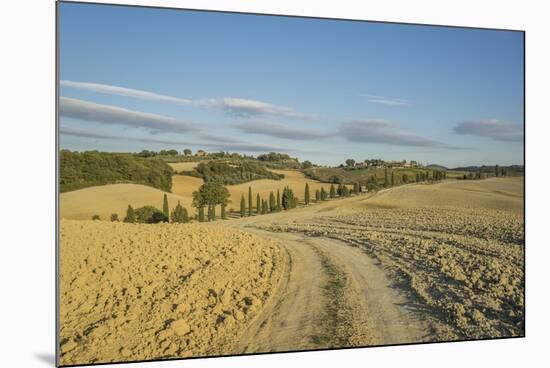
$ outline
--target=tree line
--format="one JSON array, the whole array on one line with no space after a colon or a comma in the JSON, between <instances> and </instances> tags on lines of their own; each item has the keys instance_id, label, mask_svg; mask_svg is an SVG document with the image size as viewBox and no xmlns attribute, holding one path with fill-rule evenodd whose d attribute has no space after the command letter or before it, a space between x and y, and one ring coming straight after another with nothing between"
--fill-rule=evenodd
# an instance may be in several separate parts
<instances>
[{"instance_id":1,"label":"tree line","mask_svg":"<svg viewBox=\"0 0 550 368\"><path fill-rule=\"evenodd\" d=\"M170 192L172 184L172 179L173 169L161 159L147 159L129 154L119 153L111 153L95 151L75 152L67 150L60 150L60 191L65 192L93 186L120 183L131 183L147 185L165 191Z\"/></svg>"},{"instance_id":2,"label":"tree line","mask_svg":"<svg viewBox=\"0 0 550 368\"><path fill-rule=\"evenodd\" d=\"M299 204L293 190L287 185L281 193L279 189L270 192L267 198L262 198L259 192L254 198L252 188L249 185L247 200L245 194L241 195L239 216L244 217L255 215L260 215L294 209ZM227 218L227 206L230 202L230 194L227 188L219 181L210 181L201 185L198 190L192 193L193 200L192 204L196 211L195 219L200 222L217 220L216 206L221 206L220 216L222 220ZM126 216L123 221L127 223L147 223L151 224L163 222L186 223L191 220L187 210L178 202L175 208L170 212L169 208L168 199L164 193L162 211L152 206L144 206L134 210L132 206L128 205ZM358 195L363 192L361 183L355 182L351 189L346 185L340 183L336 187L333 182L327 191L324 186L315 190L314 196L311 195L309 183L304 185L304 205L308 205L314 201L319 202L330 199L350 197L352 195ZM416 172L416 182L431 180L436 181L446 179L446 172L435 170ZM391 174L386 169L383 186L387 187L409 182L409 177L404 173L399 179L392 170ZM365 186L368 191L375 191L379 189L378 180L375 175L368 179ZM111 214L111 221L119 221L118 214ZM98 215L94 215L91 219L100 220Z\"/></svg>"}]
</instances>

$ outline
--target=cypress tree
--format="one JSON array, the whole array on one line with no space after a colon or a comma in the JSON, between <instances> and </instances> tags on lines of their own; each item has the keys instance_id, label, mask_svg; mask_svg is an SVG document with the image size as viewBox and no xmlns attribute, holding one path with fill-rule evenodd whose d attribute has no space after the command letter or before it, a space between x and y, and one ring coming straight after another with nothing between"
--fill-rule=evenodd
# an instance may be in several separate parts
<instances>
[{"instance_id":1,"label":"cypress tree","mask_svg":"<svg viewBox=\"0 0 550 368\"><path fill-rule=\"evenodd\" d=\"M261 199L259 194L257 194L256 203L256 213L259 214L261 213Z\"/></svg>"},{"instance_id":2,"label":"cypress tree","mask_svg":"<svg viewBox=\"0 0 550 368\"><path fill-rule=\"evenodd\" d=\"M268 207L267 200L262 200L261 209L262 209L261 213L264 214L266 214L268 212L267 209Z\"/></svg>"},{"instance_id":3,"label":"cypress tree","mask_svg":"<svg viewBox=\"0 0 550 368\"><path fill-rule=\"evenodd\" d=\"M385 175L384 186L387 187L388 187L389 183L388 170L386 166L385 168Z\"/></svg>"},{"instance_id":4,"label":"cypress tree","mask_svg":"<svg viewBox=\"0 0 550 368\"><path fill-rule=\"evenodd\" d=\"M274 202L276 201L273 192L270 192L269 200L269 204L270 212L274 212L275 210L276 203Z\"/></svg>"},{"instance_id":5,"label":"cypress tree","mask_svg":"<svg viewBox=\"0 0 550 368\"><path fill-rule=\"evenodd\" d=\"M199 222L203 222L205 221L204 206L203 208L202 206L198 208L198 220Z\"/></svg>"},{"instance_id":6,"label":"cypress tree","mask_svg":"<svg viewBox=\"0 0 550 368\"><path fill-rule=\"evenodd\" d=\"M221 207L221 217L222 219L226 219L226 204L222 204Z\"/></svg>"},{"instance_id":7,"label":"cypress tree","mask_svg":"<svg viewBox=\"0 0 550 368\"><path fill-rule=\"evenodd\" d=\"M165 192L163 199L163 213L165 217L165 221L163 222L168 222L169 216L170 215L169 210L167 195Z\"/></svg>"},{"instance_id":8,"label":"cypress tree","mask_svg":"<svg viewBox=\"0 0 550 368\"><path fill-rule=\"evenodd\" d=\"M348 197L350 194L350 192L348 188L346 187L348 186L342 186L341 195L344 197Z\"/></svg>"},{"instance_id":9,"label":"cypress tree","mask_svg":"<svg viewBox=\"0 0 550 368\"><path fill-rule=\"evenodd\" d=\"M248 196L248 216L251 216L252 214L252 193L251 188L249 185Z\"/></svg>"},{"instance_id":10,"label":"cypress tree","mask_svg":"<svg viewBox=\"0 0 550 368\"><path fill-rule=\"evenodd\" d=\"M319 189L317 189L315 193L315 201L318 202L320 201L320 197L321 198Z\"/></svg>"},{"instance_id":11,"label":"cypress tree","mask_svg":"<svg viewBox=\"0 0 550 368\"><path fill-rule=\"evenodd\" d=\"M360 191L360 187L358 183L354 183L353 192L354 194L358 195Z\"/></svg>"},{"instance_id":12,"label":"cypress tree","mask_svg":"<svg viewBox=\"0 0 550 368\"><path fill-rule=\"evenodd\" d=\"M241 217L245 217L246 211L246 205L244 195L242 195L240 205L240 211Z\"/></svg>"},{"instance_id":13,"label":"cypress tree","mask_svg":"<svg viewBox=\"0 0 550 368\"><path fill-rule=\"evenodd\" d=\"M127 223L134 223L136 222L136 218L134 210L131 205L128 205L126 216L124 219L124 222Z\"/></svg>"},{"instance_id":14,"label":"cypress tree","mask_svg":"<svg viewBox=\"0 0 550 368\"><path fill-rule=\"evenodd\" d=\"M343 185L341 184L339 184L336 191L339 197L340 195L340 197L343 196Z\"/></svg>"},{"instance_id":15,"label":"cypress tree","mask_svg":"<svg viewBox=\"0 0 550 368\"><path fill-rule=\"evenodd\" d=\"M334 198L336 193L335 194L335 189L333 184L331 184L330 189L330 198Z\"/></svg>"},{"instance_id":16,"label":"cypress tree","mask_svg":"<svg viewBox=\"0 0 550 368\"><path fill-rule=\"evenodd\" d=\"M279 189L277 189L276 206L276 210L279 211L281 210L281 200L280 193Z\"/></svg>"},{"instance_id":17,"label":"cypress tree","mask_svg":"<svg viewBox=\"0 0 550 368\"><path fill-rule=\"evenodd\" d=\"M285 210L292 209L290 208L295 208L297 203L296 199L294 196L292 189L291 190L288 186L284 188L282 198L282 205Z\"/></svg>"},{"instance_id":18,"label":"cypress tree","mask_svg":"<svg viewBox=\"0 0 550 368\"><path fill-rule=\"evenodd\" d=\"M188 216L187 210L181 206L180 202L178 200L178 203L171 213L171 222L176 223L186 223L189 221Z\"/></svg>"},{"instance_id":19,"label":"cypress tree","mask_svg":"<svg viewBox=\"0 0 550 368\"><path fill-rule=\"evenodd\" d=\"M211 208L211 221L215 221L216 217L216 209L215 205L212 205Z\"/></svg>"},{"instance_id":20,"label":"cypress tree","mask_svg":"<svg viewBox=\"0 0 550 368\"><path fill-rule=\"evenodd\" d=\"M304 201L307 206L310 202L310 198L309 185L307 182L305 185Z\"/></svg>"},{"instance_id":21,"label":"cypress tree","mask_svg":"<svg viewBox=\"0 0 550 368\"><path fill-rule=\"evenodd\" d=\"M324 188L325 187L321 187L320 196L322 201L325 201L327 198L327 194Z\"/></svg>"},{"instance_id":22,"label":"cypress tree","mask_svg":"<svg viewBox=\"0 0 550 368\"><path fill-rule=\"evenodd\" d=\"M392 169L391 176L391 185L394 186L395 184L395 176L393 171Z\"/></svg>"}]
</instances>

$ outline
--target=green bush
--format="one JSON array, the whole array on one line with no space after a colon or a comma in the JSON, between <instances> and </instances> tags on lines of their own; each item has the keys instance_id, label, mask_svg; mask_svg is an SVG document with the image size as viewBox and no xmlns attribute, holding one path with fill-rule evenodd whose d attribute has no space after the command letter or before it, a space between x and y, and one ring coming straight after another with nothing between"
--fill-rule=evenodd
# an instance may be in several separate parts
<instances>
[{"instance_id":1,"label":"green bush","mask_svg":"<svg viewBox=\"0 0 550 368\"><path fill-rule=\"evenodd\" d=\"M188 214L187 210L183 207L181 205L179 201L178 202L176 206L172 211L170 216L171 222L176 223L186 223L189 221Z\"/></svg>"},{"instance_id":2,"label":"green bush","mask_svg":"<svg viewBox=\"0 0 550 368\"><path fill-rule=\"evenodd\" d=\"M233 165L224 162L212 161L205 163L200 163L195 169L199 176L206 182L216 181L228 185L238 184L260 179L268 179L279 180L285 177L284 175L275 173L269 170L263 165L257 162L249 161L240 162Z\"/></svg>"},{"instance_id":3,"label":"green bush","mask_svg":"<svg viewBox=\"0 0 550 368\"><path fill-rule=\"evenodd\" d=\"M153 206L144 206L135 210L136 222L141 223L147 223L149 224L168 221L162 211L158 209Z\"/></svg>"}]
</instances>

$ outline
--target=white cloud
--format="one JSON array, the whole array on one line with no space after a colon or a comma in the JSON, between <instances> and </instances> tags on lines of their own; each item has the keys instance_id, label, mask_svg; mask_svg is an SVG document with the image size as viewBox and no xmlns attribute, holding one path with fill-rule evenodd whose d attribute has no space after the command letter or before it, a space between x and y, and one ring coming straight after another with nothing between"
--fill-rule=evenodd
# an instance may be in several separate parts
<instances>
[{"instance_id":1,"label":"white cloud","mask_svg":"<svg viewBox=\"0 0 550 368\"><path fill-rule=\"evenodd\" d=\"M374 95L366 94L362 94L359 96L366 97L368 102L373 103L381 104L391 106L407 106L411 105L410 101L406 99L396 98L391 98L383 96Z\"/></svg>"},{"instance_id":2,"label":"white cloud","mask_svg":"<svg viewBox=\"0 0 550 368\"><path fill-rule=\"evenodd\" d=\"M313 118L313 115L301 113L287 107L278 106L268 103L260 101L240 98L213 98L193 100L159 94L147 91L104 84L82 82L66 80L61 80L61 86L65 87L81 89L95 92L154 101L161 101L204 108L209 108L221 110L229 114L241 117L247 117L261 115L266 115L292 118L309 119Z\"/></svg>"},{"instance_id":3,"label":"white cloud","mask_svg":"<svg viewBox=\"0 0 550 368\"><path fill-rule=\"evenodd\" d=\"M494 119L489 120L468 121L457 124L453 129L455 133L463 135L472 135L482 137L490 138L497 141L516 142L521 142L523 139L523 132L521 126L507 122Z\"/></svg>"},{"instance_id":4,"label":"white cloud","mask_svg":"<svg viewBox=\"0 0 550 368\"><path fill-rule=\"evenodd\" d=\"M292 151L296 151L273 145L251 143L234 140L229 142L217 141L213 137L203 136L202 138L206 140L210 138L211 142L186 141L182 140L162 139L146 137L146 138L123 136L115 135L99 132L78 128L67 126L60 126L60 134L74 137L123 141L138 142L148 144L158 144L174 146L193 146L205 148L217 151L233 151L260 152L267 152L276 151L281 152Z\"/></svg>"},{"instance_id":5,"label":"white cloud","mask_svg":"<svg viewBox=\"0 0 550 368\"><path fill-rule=\"evenodd\" d=\"M243 123L235 124L234 127L243 132L251 134L258 134L287 139L296 140L311 140L329 137L331 135L329 134L316 131L314 125L309 129L299 129L290 127L285 125L265 122L245 122Z\"/></svg>"},{"instance_id":6,"label":"white cloud","mask_svg":"<svg viewBox=\"0 0 550 368\"><path fill-rule=\"evenodd\" d=\"M341 124L338 133L346 139L353 142L374 143L403 146L422 147L428 147L452 149L460 149L460 148L422 136L416 135L402 130L399 125L382 119L369 119L365 120L358 120Z\"/></svg>"},{"instance_id":7,"label":"white cloud","mask_svg":"<svg viewBox=\"0 0 550 368\"><path fill-rule=\"evenodd\" d=\"M143 128L153 133L162 133L167 132L179 134L202 130L200 126L186 122L183 122L171 117L149 113L131 110L115 106L102 104L65 97L60 97L60 114L65 117L111 125L121 125L139 128Z\"/></svg>"},{"instance_id":8,"label":"white cloud","mask_svg":"<svg viewBox=\"0 0 550 368\"><path fill-rule=\"evenodd\" d=\"M146 100L161 101L183 104L192 104L191 100L174 97L141 90L133 89L110 85L94 83L79 82L66 80L61 80L60 82L61 86L86 90L100 93L130 97Z\"/></svg>"}]
</instances>

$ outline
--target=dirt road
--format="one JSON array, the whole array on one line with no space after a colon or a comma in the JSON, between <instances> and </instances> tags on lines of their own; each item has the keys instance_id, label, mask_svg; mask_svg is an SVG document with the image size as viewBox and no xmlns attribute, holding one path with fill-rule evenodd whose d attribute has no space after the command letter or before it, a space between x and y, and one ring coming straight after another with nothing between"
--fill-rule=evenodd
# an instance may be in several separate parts
<instances>
[{"instance_id":1,"label":"dirt road","mask_svg":"<svg viewBox=\"0 0 550 368\"><path fill-rule=\"evenodd\" d=\"M238 351L249 352L284 351L333 347L379 345L425 341L430 328L405 307L408 303L405 297L392 287L384 272L377 263L360 249L336 240L323 237L308 237L302 234L269 232L259 229L264 225L269 225L283 216L286 222L324 214L331 215L344 203L348 209L352 203L366 200L366 196L329 202L280 214L275 214L225 221L222 225L239 228L263 237L281 241L288 255L288 263L282 284L261 313L251 324L239 341Z\"/></svg>"}]
</instances>

